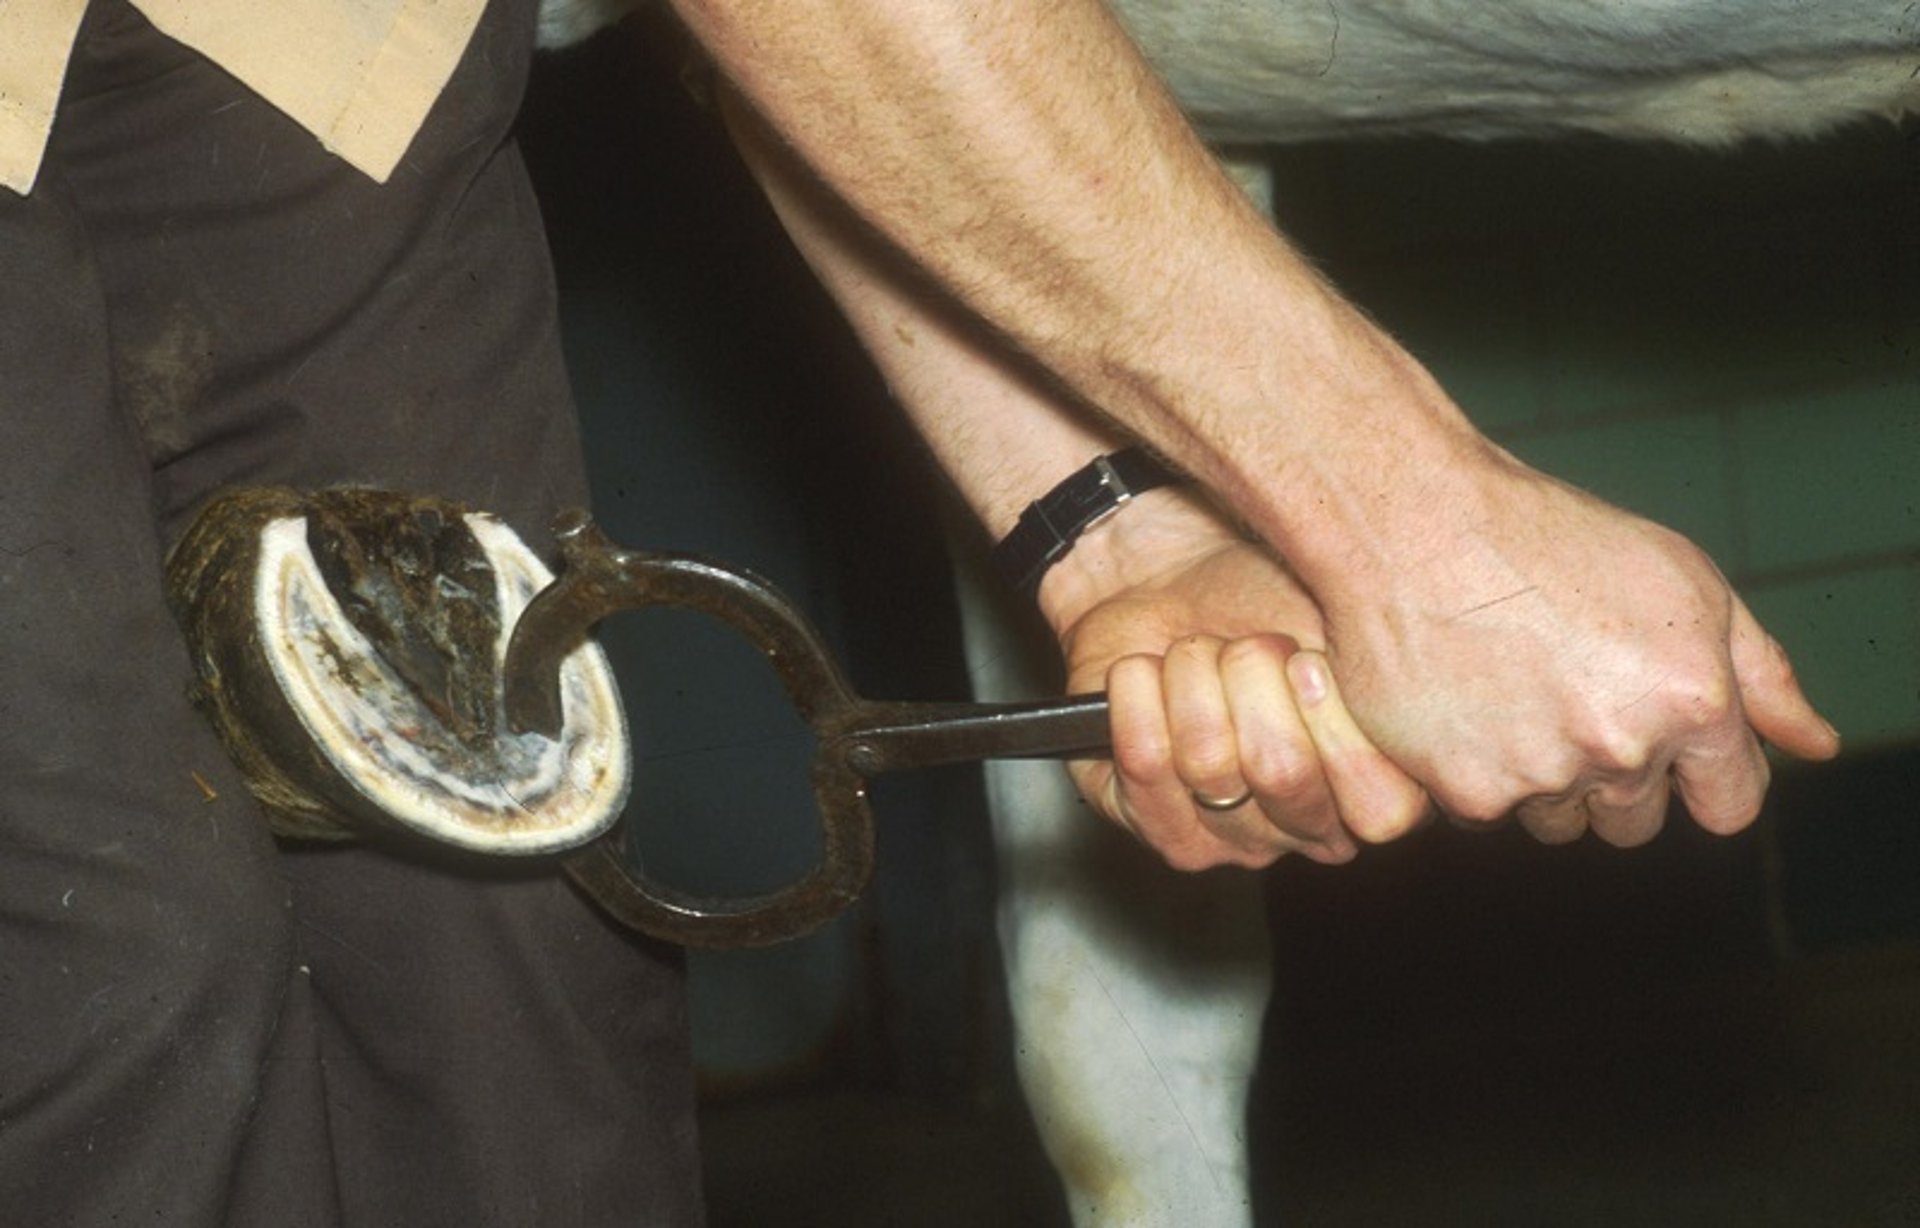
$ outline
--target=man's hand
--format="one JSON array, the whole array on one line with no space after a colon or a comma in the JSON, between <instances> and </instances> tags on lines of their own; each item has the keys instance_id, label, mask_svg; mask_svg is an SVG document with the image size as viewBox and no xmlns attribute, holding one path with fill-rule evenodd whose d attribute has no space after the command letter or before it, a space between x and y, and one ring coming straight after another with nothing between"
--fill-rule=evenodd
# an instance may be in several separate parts
<instances>
[{"instance_id":1,"label":"man's hand","mask_svg":"<svg viewBox=\"0 0 1920 1228\"><path fill-rule=\"evenodd\" d=\"M1729 834L1754 820L1770 778L1759 737L1800 758L1827 758L1838 752L1838 737L1800 692L1783 649L1762 630L1705 555L1684 538L1520 465L1495 450L1468 503L1471 516L1443 520L1414 567L1372 576L1364 589L1340 584L1325 602L1331 656L1349 704L1381 746L1430 790L1441 809L1467 820L1492 820L1514 812L1533 835L1550 843L1575 839L1590 828L1610 844L1634 845L1652 838L1661 827L1672 787L1703 828Z\"/></svg>"},{"instance_id":2,"label":"man's hand","mask_svg":"<svg viewBox=\"0 0 1920 1228\"><path fill-rule=\"evenodd\" d=\"M1182 869L1228 864L1261 867L1294 850L1322 862L1344 862L1355 853L1353 838L1388 840L1412 828L1430 810L1425 792L1363 736L1347 711L1327 665L1319 611L1290 574L1265 550L1243 539L1182 492L1154 492L1083 539L1043 585L1040 601L1061 634L1073 691L1108 689L1114 720L1113 760L1079 761L1070 768L1084 797ZM1222 810L1205 807L1196 798L1242 798L1245 803Z\"/></svg>"}]
</instances>

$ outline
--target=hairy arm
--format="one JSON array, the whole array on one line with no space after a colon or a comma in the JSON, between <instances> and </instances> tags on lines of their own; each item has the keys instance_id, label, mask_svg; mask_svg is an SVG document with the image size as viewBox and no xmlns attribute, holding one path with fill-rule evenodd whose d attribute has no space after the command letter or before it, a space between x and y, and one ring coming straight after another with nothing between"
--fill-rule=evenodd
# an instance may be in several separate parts
<instances>
[{"instance_id":1,"label":"hairy arm","mask_svg":"<svg viewBox=\"0 0 1920 1228\"><path fill-rule=\"evenodd\" d=\"M1324 284L1220 172L1122 32L1095 0L978 0L899 4L875 0L682 0L678 7L736 84L807 164L862 218L978 316L1074 390L1255 516L1260 532L1309 571L1320 554L1340 558L1379 530L1365 492L1347 493L1350 477L1411 448L1421 455L1396 468L1439 470L1481 442L1425 374ZM1342 459L1322 466L1314 458L1332 447ZM1357 524L1328 524L1345 511Z\"/></svg>"}]
</instances>

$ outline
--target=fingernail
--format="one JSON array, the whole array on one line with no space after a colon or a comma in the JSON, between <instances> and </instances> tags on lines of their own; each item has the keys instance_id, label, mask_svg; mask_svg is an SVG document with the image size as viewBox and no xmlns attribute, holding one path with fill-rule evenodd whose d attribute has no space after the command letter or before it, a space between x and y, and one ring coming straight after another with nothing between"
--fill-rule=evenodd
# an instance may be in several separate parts
<instances>
[{"instance_id":1,"label":"fingernail","mask_svg":"<svg viewBox=\"0 0 1920 1228\"><path fill-rule=\"evenodd\" d=\"M1316 705L1324 700L1328 692L1329 682L1324 661L1317 653L1301 652L1289 659L1286 668L1297 698L1302 703L1309 706Z\"/></svg>"}]
</instances>

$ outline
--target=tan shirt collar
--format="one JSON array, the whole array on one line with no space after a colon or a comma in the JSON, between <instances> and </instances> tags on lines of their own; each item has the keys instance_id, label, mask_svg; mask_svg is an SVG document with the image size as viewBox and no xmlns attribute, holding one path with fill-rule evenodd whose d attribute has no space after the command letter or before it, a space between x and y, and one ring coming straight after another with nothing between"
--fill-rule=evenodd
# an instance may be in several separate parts
<instances>
[{"instance_id":1,"label":"tan shirt collar","mask_svg":"<svg viewBox=\"0 0 1920 1228\"><path fill-rule=\"evenodd\" d=\"M10 0L0 4L0 184L22 194L30 189L38 169L68 57L87 0Z\"/></svg>"},{"instance_id":2,"label":"tan shirt collar","mask_svg":"<svg viewBox=\"0 0 1920 1228\"><path fill-rule=\"evenodd\" d=\"M209 57L315 135L325 147L377 181L384 181L405 151L470 41L485 0L131 0L160 30ZM42 158L66 66L87 0L0 0L0 184L22 194L31 189Z\"/></svg>"}]
</instances>

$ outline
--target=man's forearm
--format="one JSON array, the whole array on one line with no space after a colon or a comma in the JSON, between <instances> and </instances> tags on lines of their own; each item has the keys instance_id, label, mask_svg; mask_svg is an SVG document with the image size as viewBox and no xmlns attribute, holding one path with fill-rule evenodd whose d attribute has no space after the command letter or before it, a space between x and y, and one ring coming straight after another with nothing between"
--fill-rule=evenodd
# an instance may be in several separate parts
<instances>
[{"instance_id":1,"label":"man's forearm","mask_svg":"<svg viewBox=\"0 0 1920 1228\"><path fill-rule=\"evenodd\" d=\"M1030 502L1091 459L1126 445L1126 437L1026 369L974 321L929 290L835 199L811 180L805 169L730 92L721 105L739 147L801 253L836 300L889 384L892 393L989 536L1006 535ZM1146 577L1170 558L1188 559L1200 543L1232 540L1232 531L1194 495L1168 491L1142 496L1150 507L1116 518L1085 539L1046 575L1039 596L1043 614L1061 634L1094 605Z\"/></svg>"},{"instance_id":2,"label":"man's forearm","mask_svg":"<svg viewBox=\"0 0 1920 1228\"><path fill-rule=\"evenodd\" d=\"M1318 584L1364 583L1365 553L1381 542L1387 555L1407 555L1395 533L1430 531L1433 499L1419 486L1452 476L1481 442L1419 367L1332 292L1269 228L1214 164L1119 28L1095 0L926 0L677 0L678 7L733 81L835 194L1010 343L1216 490Z\"/></svg>"}]
</instances>

